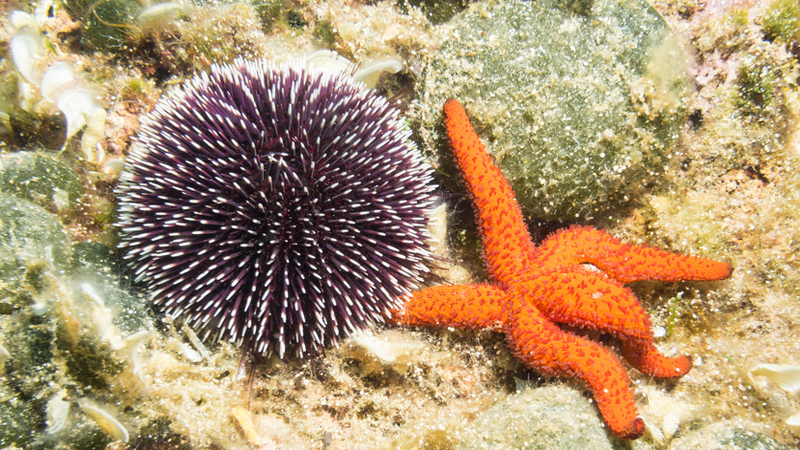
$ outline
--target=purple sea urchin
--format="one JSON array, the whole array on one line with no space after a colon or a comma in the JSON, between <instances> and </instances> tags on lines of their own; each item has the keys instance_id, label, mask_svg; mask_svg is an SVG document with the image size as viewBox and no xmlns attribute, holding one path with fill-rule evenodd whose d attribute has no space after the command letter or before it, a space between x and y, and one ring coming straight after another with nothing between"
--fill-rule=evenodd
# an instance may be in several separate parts
<instances>
[{"instance_id":1,"label":"purple sea urchin","mask_svg":"<svg viewBox=\"0 0 800 450\"><path fill-rule=\"evenodd\" d=\"M119 189L121 245L135 268L136 279L145 281L153 291L154 302L171 315L184 317L190 324L242 345L246 353L295 353L300 358L386 317L428 269L423 262L429 257L426 214L432 205L432 175L411 141L409 129L388 102L348 77L262 62L237 61L233 64L215 66L170 95L146 118L123 172Z\"/></svg>"}]
</instances>

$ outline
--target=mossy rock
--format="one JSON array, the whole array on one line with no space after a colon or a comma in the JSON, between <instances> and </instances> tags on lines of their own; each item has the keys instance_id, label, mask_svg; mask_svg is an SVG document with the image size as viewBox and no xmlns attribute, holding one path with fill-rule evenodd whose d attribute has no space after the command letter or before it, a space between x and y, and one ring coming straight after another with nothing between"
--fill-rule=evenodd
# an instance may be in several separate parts
<instances>
[{"instance_id":1,"label":"mossy rock","mask_svg":"<svg viewBox=\"0 0 800 450\"><path fill-rule=\"evenodd\" d=\"M36 436L36 427L39 420L37 415L30 404L15 396L14 392L4 384L0 386L0 414L0 447L5 448L24 448Z\"/></svg>"},{"instance_id":2,"label":"mossy rock","mask_svg":"<svg viewBox=\"0 0 800 450\"><path fill-rule=\"evenodd\" d=\"M84 26L83 39L90 45L100 50L111 51L119 49L123 45L130 34L138 32L135 22L137 16L143 9L142 2L135 0L66 0L64 4L71 17L76 21L82 22Z\"/></svg>"},{"instance_id":3,"label":"mossy rock","mask_svg":"<svg viewBox=\"0 0 800 450\"><path fill-rule=\"evenodd\" d=\"M692 432L672 442L668 449L673 450L691 449L700 450L789 450L787 446L764 434L744 427L740 425L724 422L719 422Z\"/></svg>"},{"instance_id":4,"label":"mossy rock","mask_svg":"<svg viewBox=\"0 0 800 450\"><path fill-rule=\"evenodd\" d=\"M104 245L96 242L87 241L74 244L72 248L72 264L70 270L73 279L81 280L81 284L88 283L103 301L105 306L111 308L114 313L112 321L114 325L118 327L123 334L132 334L141 330L150 328L151 324L148 313L150 306L146 296L136 292L124 276L119 276L119 271L123 267L123 263L113 251ZM81 286L76 284L73 289L73 295L77 297L83 296L80 291Z\"/></svg>"},{"instance_id":5,"label":"mossy rock","mask_svg":"<svg viewBox=\"0 0 800 450\"><path fill-rule=\"evenodd\" d=\"M461 100L492 157L511 182L524 211L534 218L552 220L589 220L628 202L650 188L669 161L671 146L686 116L682 98L688 86L683 53L662 17L644 1L515 1L472 5L469 10L453 19L452 33L432 58L421 84L420 135L427 149L437 149L440 173L454 175L450 152L443 137L441 107L448 97Z\"/></svg>"},{"instance_id":6,"label":"mossy rock","mask_svg":"<svg viewBox=\"0 0 800 450\"><path fill-rule=\"evenodd\" d=\"M0 155L0 189L36 203L52 212L67 216L73 215L84 193L81 179L71 168L53 157L45 154L34 152L19 152L8 154Z\"/></svg>"},{"instance_id":7,"label":"mossy rock","mask_svg":"<svg viewBox=\"0 0 800 450\"><path fill-rule=\"evenodd\" d=\"M464 9L469 1L466 0L399 0L397 3L399 8L405 13L409 11L409 6L419 8L432 23L437 24L443 23L450 19L456 14Z\"/></svg>"},{"instance_id":8,"label":"mossy rock","mask_svg":"<svg viewBox=\"0 0 800 450\"><path fill-rule=\"evenodd\" d=\"M0 235L0 275L7 285L13 287L26 283L30 284L33 280L25 279L27 271L34 271L40 263L51 265L57 270L66 268L69 258L69 239L58 218L40 206L17 196L0 193L0 229L4 230Z\"/></svg>"},{"instance_id":9,"label":"mossy rock","mask_svg":"<svg viewBox=\"0 0 800 450\"><path fill-rule=\"evenodd\" d=\"M489 448L518 449L590 449L595 450L620 448L621 441L608 433L595 406L577 390L563 385L550 385L539 388L528 388L508 397L479 416L472 423L455 433L457 442L453 447L460 449ZM647 448L643 443L634 448Z\"/></svg>"}]
</instances>

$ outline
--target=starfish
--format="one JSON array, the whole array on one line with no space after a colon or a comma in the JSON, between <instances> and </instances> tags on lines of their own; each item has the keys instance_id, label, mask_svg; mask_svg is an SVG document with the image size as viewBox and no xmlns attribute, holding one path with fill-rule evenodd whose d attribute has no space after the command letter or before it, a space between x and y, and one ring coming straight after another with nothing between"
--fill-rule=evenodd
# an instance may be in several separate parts
<instances>
[{"instance_id":1,"label":"starfish","mask_svg":"<svg viewBox=\"0 0 800 450\"><path fill-rule=\"evenodd\" d=\"M483 244L484 256L491 283L435 286L413 293L401 309L393 312L392 322L409 326L436 326L475 330L490 329L503 332L514 355L527 367L547 377L566 377L582 380L593 394L603 419L613 434L623 439L636 439L644 433L644 421L638 417L628 374L618 358L605 346L562 328L559 324L595 330L612 335L619 340L622 355L631 366L648 375L660 378L676 378L685 375L693 367L690 356L667 357L654 346L650 319L633 293L623 284L639 280L675 281L684 280L721 280L729 277L733 269L728 264L692 256L681 255L650 247L626 245L605 232L586 226L575 226L557 231L537 247L532 241L510 185L492 161L471 125L464 109L458 101L451 99L444 104L445 123L451 146L472 200Z\"/></svg>"}]
</instances>

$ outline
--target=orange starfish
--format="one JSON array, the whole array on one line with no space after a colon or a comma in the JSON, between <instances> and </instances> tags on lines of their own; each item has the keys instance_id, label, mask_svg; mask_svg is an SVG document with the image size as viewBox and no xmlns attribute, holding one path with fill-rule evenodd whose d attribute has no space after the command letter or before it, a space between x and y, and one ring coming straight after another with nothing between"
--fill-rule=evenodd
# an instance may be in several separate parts
<instances>
[{"instance_id":1,"label":"orange starfish","mask_svg":"<svg viewBox=\"0 0 800 450\"><path fill-rule=\"evenodd\" d=\"M493 329L504 332L514 355L526 366L546 376L560 376L582 379L592 392L605 422L614 434L624 439L637 439L644 432L644 422L638 417L628 374L617 357L604 346L560 328L558 323L607 332L619 339L624 358L635 368L656 378L675 378L686 374L693 367L689 356L666 357L654 345L649 317L632 292L622 284L638 280L721 280L730 276L732 269L728 264L691 256L675 254L653 248L626 245L606 233L590 227L575 226L555 232L537 248L533 243L510 185L485 151L462 106L452 98L444 104L445 123L452 148L471 196L484 246L484 255L493 283L483 284L433 287L414 293L401 311L394 312L393 322L414 326L445 326L466 329ZM600 271L588 268L586 264L594 266Z\"/></svg>"}]
</instances>

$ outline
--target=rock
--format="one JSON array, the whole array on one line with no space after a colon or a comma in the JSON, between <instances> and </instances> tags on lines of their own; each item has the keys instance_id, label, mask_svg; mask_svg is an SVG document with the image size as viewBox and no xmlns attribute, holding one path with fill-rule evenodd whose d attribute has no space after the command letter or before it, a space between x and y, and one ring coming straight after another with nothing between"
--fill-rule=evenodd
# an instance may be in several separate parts
<instances>
[{"instance_id":1,"label":"rock","mask_svg":"<svg viewBox=\"0 0 800 450\"><path fill-rule=\"evenodd\" d=\"M36 203L50 211L65 215L71 215L74 211L83 195L83 188L81 180L71 168L49 155L35 152L19 152L8 154L0 155L0 190L7 192Z\"/></svg>"},{"instance_id":2,"label":"rock","mask_svg":"<svg viewBox=\"0 0 800 450\"><path fill-rule=\"evenodd\" d=\"M0 229L4 230L0 235L0 276L12 290L24 282L23 277L36 271L37 264L48 264L57 269L63 268L68 261L69 249L69 240L59 220L40 206L23 199L0 192Z\"/></svg>"},{"instance_id":3,"label":"rock","mask_svg":"<svg viewBox=\"0 0 800 450\"><path fill-rule=\"evenodd\" d=\"M127 38L137 31L141 33L138 28L133 26L136 18L143 8L142 3L132 0L114 0L99 2L94 2L90 0L78 0L65 3L66 8L73 20L83 22L85 27L82 36L82 41L99 49L113 51L124 47Z\"/></svg>"},{"instance_id":4,"label":"rock","mask_svg":"<svg viewBox=\"0 0 800 450\"><path fill-rule=\"evenodd\" d=\"M7 448L23 448L34 438L35 434L37 418L32 406L27 402L16 396L14 392L4 384L0 384L0 426L0 447Z\"/></svg>"},{"instance_id":5,"label":"rock","mask_svg":"<svg viewBox=\"0 0 800 450\"><path fill-rule=\"evenodd\" d=\"M722 422L713 424L692 432L672 442L667 449L676 450L690 449L697 450L789 450L789 448L769 436L734 423Z\"/></svg>"},{"instance_id":6,"label":"rock","mask_svg":"<svg viewBox=\"0 0 800 450\"><path fill-rule=\"evenodd\" d=\"M139 375L138 353L149 341L151 326L146 299L132 292L127 283L120 283L117 273L119 262L111 250L99 243L85 242L72 244L57 217L24 197L0 193L0 274L5 295L0 301L0 325L3 356L3 376L0 381L0 447L40 449L61 448L104 449L114 439L123 440L118 429L104 432L111 421L103 422L90 414L104 411L105 405L87 409L70 408L69 404L86 391L101 399L111 398L116 402L121 391L130 395L144 383Z\"/></svg>"},{"instance_id":7,"label":"rock","mask_svg":"<svg viewBox=\"0 0 800 450\"><path fill-rule=\"evenodd\" d=\"M119 276L120 271L124 271L122 260L110 249L101 243L89 241L74 243L72 250L73 257L70 272L73 278L89 284L102 300L103 304L113 311L112 322L124 336L130 335L145 329L150 329L151 323L148 313L150 307L147 298L143 295L139 295L130 285L130 280L123 276ZM76 284L73 290L74 296L79 296L81 287Z\"/></svg>"},{"instance_id":8,"label":"rock","mask_svg":"<svg viewBox=\"0 0 800 450\"><path fill-rule=\"evenodd\" d=\"M623 2L609 0L571 3L554 0L531 2L513 1L473 5L467 12L453 19L451 33L428 66L421 88L420 135L426 148L439 149L441 157L440 172L455 174L443 135L441 107L448 96L462 101L476 129L504 174L509 178L525 213L539 219L562 220L589 219L635 198L669 162L671 144L685 118L682 97L688 84L683 53L661 16L643 0Z\"/></svg>"},{"instance_id":9,"label":"rock","mask_svg":"<svg viewBox=\"0 0 800 450\"><path fill-rule=\"evenodd\" d=\"M622 442L610 435L604 425L595 406L576 390L563 385L550 385L540 388L528 388L507 398L485 412L465 428L458 432L456 449L488 448L497 449L587 449L596 450L617 448ZM632 448L641 449L648 448L644 443L637 441L632 444Z\"/></svg>"}]
</instances>

